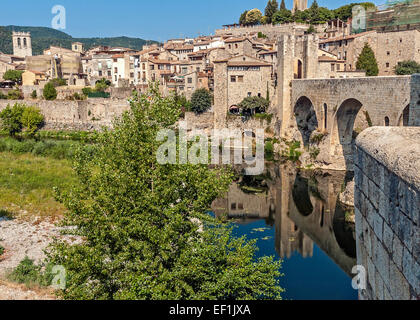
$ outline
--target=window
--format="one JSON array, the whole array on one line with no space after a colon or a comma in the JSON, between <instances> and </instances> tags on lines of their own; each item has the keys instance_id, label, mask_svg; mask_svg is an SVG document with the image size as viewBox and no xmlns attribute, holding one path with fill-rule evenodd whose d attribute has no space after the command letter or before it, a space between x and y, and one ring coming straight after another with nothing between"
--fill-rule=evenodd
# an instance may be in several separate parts
<instances>
[{"instance_id":1,"label":"window","mask_svg":"<svg viewBox=\"0 0 420 320\"><path fill-rule=\"evenodd\" d=\"M114 69L114 73L118 73L118 68L116 66Z\"/></svg>"},{"instance_id":2,"label":"window","mask_svg":"<svg viewBox=\"0 0 420 320\"><path fill-rule=\"evenodd\" d=\"M243 82L244 78L244 76L238 76L238 82Z\"/></svg>"},{"instance_id":3,"label":"window","mask_svg":"<svg viewBox=\"0 0 420 320\"><path fill-rule=\"evenodd\" d=\"M340 71L340 64L337 64L337 66L336 70L339 71Z\"/></svg>"},{"instance_id":4,"label":"window","mask_svg":"<svg viewBox=\"0 0 420 320\"><path fill-rule=\"evenodd\" d=\"M229 49L231 49L231 45L229 43ZM20 40L19 41L20 43Z\"/></svg>"},{"instance_id":5,"label":"window","mask_svg":"<svg viewBox=\"0 0 420 320\"><path fill-rule=\"evenodd\" d=\"M152 70L154 70L154 65L151 65L150 68Z\"/></svg>"},{"instance_id":6,"label":"window","mask_svg":"<svg viewBox=\"0 0 420 320\"><path fill-rule=\"evenodd\" d=\"M102 71L98 71L98 75L101 76L102 76Z\"/></svg>"},{"instance_id":7,"label":"window","mask_svg":"<svg viewBox=\"0 0 420 320\"><path fill-rule=\"evenodd\" d=\"M192 78L187 78L188 84L192 84Z\"/></svg>"},{"instance_id":8,"label":"window","mask_svg":"<svg viewBox=\"0 0 420 320\"><path fill-rule=\"evenodd\" d=\"M111 71L108 71L107 74L109 78L111 75Z\"/></svg>"},{"instance_id":9,"label":"window","mask_svg":"<svg viewBox=\"0 0 420 320\"><path fill-rule=\"evenodd\" d=\"M258 97L261 97L261 93L258 93Z\"/></svg>"},{"instance_id":10,"label":"window","mask_svg":"<svg viewBox=\"0 0 420 320\"><path fill-rule=\"evenodd\" d=\"M21 39L19 38L17 38L17 43L19 48L21 48Z\"/></svg>"},{"instance_id":11,"label":"window","mask_svg":"<svg viewBox=\"0 0 420 320\"><path fill-rule=\"evenodd\" d=\"M134 78L134 73L130 73L130 78Z\"/></svg>"},{"instance_id":12,"label":"window","mask_svg":"<svg viewBox=\"0 0 420 320\"><path fill-rule=\"evenodd\" d=\"M100 62L98 62L98 69L102 69L102 63Z\"/></svg>"},{"instance_id":13,"label":"window","mask_svg":"<svg viewBox=\"0 0 420 320\"><path fill-rule=\"evenodd\" d=\"M386 63L386 68L389 68L390 64L388 63Z\"/></svg>"},{"instance_id":14,"label":"window","mask_svg":"<svg viewBox=\"0 0 420 320\"><path fill-rule=\"evenodd\" d=\"M145 70L146 68L146 66L144 62L142 65L142 69Z\"/></svg>"},{"instance_id":15,"label":"window","mask_svg":"<svg viewBox=\"0 0 420 320\"><path fill-rule=\"evenodd\" d=\"M231 206L231 210L236 210L236 203L232 203Z\"/></svg>"},{"instance_id":16,"label":"window","mask_svg":"<svg viewBox=\"0 0 420 320\"><path fill-rule=\"evenodd\" d=\"M231 82L236 82L236 76L231 76Z\"/></svg>"},{"instance_id":17,"label":"window","mask_svg":"<svg viewBox=\"0 0 420 320\"><path fill-rule=\"evenodd\" d=\"M387 53L388 57L390 54L390 52L388 50Z\"/></svg>"},{"instance_id":18,"label":"window","mask_svg":"<svg viewBox=\"0 0 420 320\"><path fill-rule=\"evenodd\" d=\"M241 203L238 204L238 209L241 210L245 209L244 208L244 205Z\"/></svg>"},{"instance_id":19,"label":"window","mask_svg":"<svg viewBox=\"0 0 420 320\"><path fill-rule=\"evenodd\" d=\"M238 44L235 44L235 48L238 49Z\"/></svg>"},{"instance_id":20,"label":"window","mask_svg":"<svg viewBox=\"0 0 420 320\"><path fill-rule=\"evenodd\" d=\"M248 92L248 97L251 97L252 96L252 92Z\"/></svg>"},{"instance_id":21,"label":"window","mask_svg":"<svg viewBox=\"0 0 420 320\"><path fill-rule=\"evenodd\" d=\"M27 48L27 39L25 38L24 37L23 42L24 48Z\"/></svg>"},{"instance_id":22,"label":"window","mask_svg":"<svg viewBox=\"0 0 420 320\"><path fill-rule=\"evenodd\" d=\"M389 117L385 117L385 126L389 127L388 126L390 125L390 121Z\"/></svg>"},{"instance_id":23,"label":"window","mask_svg":"<svg viewBox=\"0 0 420 320\"><path fill-rule=\"evenodd\" d=\"M335 64L331 64L331 71L334 72L335 70Z\"/></svg>"}]
</instances>

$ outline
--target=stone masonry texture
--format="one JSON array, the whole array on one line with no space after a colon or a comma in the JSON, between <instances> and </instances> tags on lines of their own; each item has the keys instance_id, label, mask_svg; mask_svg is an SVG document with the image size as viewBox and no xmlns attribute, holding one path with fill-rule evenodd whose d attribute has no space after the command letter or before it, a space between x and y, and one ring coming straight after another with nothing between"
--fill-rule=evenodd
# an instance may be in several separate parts
<instances>
[{"instance_id":1,"label":"stone masonry texture","mask_svg":"<svg viewBox=\"0 0 420 320\"><path fill-rule=\"evenodd\" d=\"M420 127L373 127L362 132L357 139L355 159L355 197L357 256L358 264L365 267L367 276L367 288L359 292L360 299L366 300L371 299L416 300L420 299L420 229L419 225L420 213Z\"/></svg>"}]
</instances>

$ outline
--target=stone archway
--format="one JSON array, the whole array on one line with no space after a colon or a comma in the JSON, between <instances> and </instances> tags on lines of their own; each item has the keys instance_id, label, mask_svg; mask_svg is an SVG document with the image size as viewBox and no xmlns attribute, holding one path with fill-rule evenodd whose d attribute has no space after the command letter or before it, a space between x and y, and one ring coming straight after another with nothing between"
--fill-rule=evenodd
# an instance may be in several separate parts
<instances>
[{"instance_id":1,"label":"stone archway","mask_svg":"<svg viewBox=\"0 0 420 320\"><path fill-rule=\"evenodd\" d=\"M351 98L346 100L341 104L336 113L335 118L335 122L333 132L332 144L336 147L338 145L340 146L347 170L353 170L353 163L354 145L355 139L357 135L354 131L354 127L356 119L363 106L363 105L359 100ZM336 151L335 151L336 155L340 155ZM337 150L336 148L333 149Z\"/></svg>"},{"instance_id":2,"label":"stone archway","mask_svg":"<svg viewBox=\"0 0 420 320\"><path fill-rule=\"evenodd\" d=\"M305 217L309 216L313 213L314 207L311 201L309 193L309 180L297 174L294 184L293 183L292 196L293 200L298 211L301 215Z\"/></svg>"},{"instance_id":3,"label":"stone archway","mask_svg":"<svg viewBox=\"0 0 420 320\"><path fill-rule=\"evenodd\" d=\"M409 119L410 109L410 105L407 105L404 109L399 117L398 122L398 126L409 126Z\"/></svg>"},{"instance_id":4,"label":"stone archway","mask_svg":"<svg viewBox=\"0 0 420 320\"><path fill-rule=\"evenodd\" d=\"M294 107L294 114L298 128L299 132L301 133L304 146L308 146L310 142L310 138L312 134L318 127L318 121L315 109L313 104L310 99L305 96L301 96L297 101Z\"/></svg>"}]
</instances>

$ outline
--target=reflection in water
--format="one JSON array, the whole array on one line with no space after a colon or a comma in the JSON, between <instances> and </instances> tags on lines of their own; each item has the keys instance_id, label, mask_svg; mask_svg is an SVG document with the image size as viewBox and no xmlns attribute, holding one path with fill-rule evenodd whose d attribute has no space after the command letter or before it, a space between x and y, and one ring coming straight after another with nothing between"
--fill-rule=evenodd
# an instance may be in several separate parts
<instances>
[{"instance_id":1,"label":"reflection in water","mask_svg":"<svg viewBox=\"0 0 420 320\"><path fill-rule=\"evenodd\" d=\"M340 280L349 294L343 298L357 298L357 292L351 290L351 270L356 264L356 254L354 232L354 225L346 223L346 213L348 209L337 200L346 177L344 172L324 173L299 173L295 170L284 166L273 165L267 167L267 171L263 176L259 177L241 179L231 186L227 196L214 202L212 208L217 217L226 214L228 218L235 219L242 234L246 234L250 238L255 238L258 232L265 231L260 227L272 226L273 234L261 234L259 238L267 241L258 243L262 255L272 255L271 251L275 250L278 256L284 260L283 271L291 286L306 278L305 283L299 284L301 292L292 290L294 295L286 297L295 299L306 298L338 298L337 290L341 289ZM319 292L317 296L309 294L310 281L319 288L312 288L314 292ZM314 271L324 272L326 276L322 277ZM322 291L318 286L324 286ZM285 285L286 290L290 289ZM285 271L288 267L290 271Z\"/></svg>"}]
</instances>

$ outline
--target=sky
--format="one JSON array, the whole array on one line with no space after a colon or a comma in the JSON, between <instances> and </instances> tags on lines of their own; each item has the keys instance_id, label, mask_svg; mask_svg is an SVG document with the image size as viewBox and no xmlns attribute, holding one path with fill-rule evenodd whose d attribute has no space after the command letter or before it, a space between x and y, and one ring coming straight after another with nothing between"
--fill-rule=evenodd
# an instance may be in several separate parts
<instances>
[{"instance_id":1,"label":"sky","mask_svg":"<svg viewBox=\"0 0 420 320\"><path fill-rule=\"evenodd\" d=\"M154 40L162 42L168 39L183 37L195 37L201 34L211 34L223 25L237 22L241 13L246 10L257 8L263 12L268 0L117 0L5 0L1 0L2 6L0 13L0 25L38 26L51 27L53 18L52 8L56 5L62 5L66 11L66 29L61 30L74 37L104 37L125 36L142 38L148 40ZM318 0L319 5L333 9L351 2L360 2L356 0ZM290 10L293 5L293 0L286 0L286 5ZM387 0L370 0L376 4L383 4ZM309 6L313 0L308 0Z\"/></svg>"}]
</instances>

